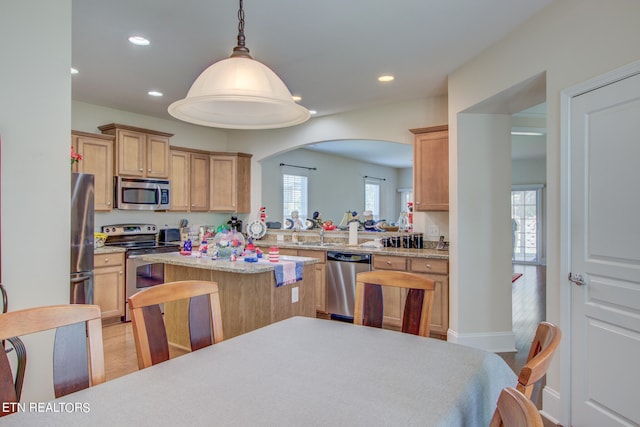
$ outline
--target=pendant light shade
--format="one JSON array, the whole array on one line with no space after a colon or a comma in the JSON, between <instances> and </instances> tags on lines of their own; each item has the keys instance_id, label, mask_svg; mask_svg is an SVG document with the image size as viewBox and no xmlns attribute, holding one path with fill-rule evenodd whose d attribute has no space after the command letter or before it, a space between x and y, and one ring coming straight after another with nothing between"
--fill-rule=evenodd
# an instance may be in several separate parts
<instances>
[{"instance_id":1,"label":"pendant light shade","mask_svg":"<svg viewBox=\"0 0 640 427\"><path fill-rule=\"evenodd\" d=\"M290 92L280 78L270 69L263 64L251 58L249 51L244 45L244 17L242 7L242 0L240 0L240 19L238 43L231 57L215 63L207 68L193 83L186 97L171 104L168 109L169 114L183 121L205 126L234 129L263 129L278 128L296 125L307 121L311 113L302 106L295 103Z\"/></svg>"}]
</instances>

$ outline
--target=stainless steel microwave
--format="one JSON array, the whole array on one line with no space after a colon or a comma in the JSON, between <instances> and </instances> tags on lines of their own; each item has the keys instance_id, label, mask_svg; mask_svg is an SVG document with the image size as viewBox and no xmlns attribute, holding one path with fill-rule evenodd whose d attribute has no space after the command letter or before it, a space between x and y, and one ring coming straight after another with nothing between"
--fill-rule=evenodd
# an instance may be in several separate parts
<instances>
[{"instance_id":1,"label":"stainless steel microwave","mask_svg":"<svg viewBox=\"0 0 640 427\"><path fill-rule=\"evenodd\" d=\"M116 209L133 210L165 210L170 208L170 182L167 180L136 178L132 178L117 176L114 179L115 183L114 200Z\"/></svg>"}]
</instances>

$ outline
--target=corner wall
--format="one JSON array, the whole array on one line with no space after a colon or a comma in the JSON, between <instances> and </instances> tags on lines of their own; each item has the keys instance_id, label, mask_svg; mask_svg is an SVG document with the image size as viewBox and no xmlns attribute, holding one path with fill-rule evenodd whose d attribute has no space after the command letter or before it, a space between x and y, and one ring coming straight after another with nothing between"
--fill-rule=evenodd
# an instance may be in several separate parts
<instances>
[{"instance_id":1,"label":"corner wall","mask_svg":"<svg viewBox=\"0 0 640 427\"><path fill-rule=\"evenodd\" d=\"M459 155L469 142L458 127L457 118L461 112L501 92L542 72L546 72L547 128L547 250L547 319L566 329L560 349L561 353L569 351L569 327L560 323L560 312L569 308L560 306L560 294L567 281L560 273L560 235L566 231L560 229L560 92L564 89L634 61L640 57L636 44L631 41L640 39L640 28L637 24L640 13L640 2L633 0L614 0L606 2L595 0L564 0L555 2L476 58L460 67L449 79L450 180L454 197L459 188L464 188L466 182L479 179L478 173L487 173L459 163ZM554 359L547 377L547 386L550 390L545 395L543 406L546 412L567 426L569 418L569 384L561 384L559 361L564 358L559 357ZM452 247L461 244L461 232L466 229L471 218L462 210L459 201L453 200L451 220ZM453 270L450 284L455 290L463 287L464 270L474 266L473 262L462 259L459 253L451 252ZM471 324L467 312L458 312L458 333L465 333ZM457 293L458 305L465 306L467 295ZM499 305L486 305L483 310L501 310Z\"/></svg>"}]
</instances>

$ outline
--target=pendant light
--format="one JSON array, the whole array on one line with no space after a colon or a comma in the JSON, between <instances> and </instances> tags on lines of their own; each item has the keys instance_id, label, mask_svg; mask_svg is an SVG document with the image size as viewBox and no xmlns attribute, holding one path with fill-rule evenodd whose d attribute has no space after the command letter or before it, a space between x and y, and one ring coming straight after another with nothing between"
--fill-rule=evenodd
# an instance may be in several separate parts
<instances>
[{"instance_id":1,"label":"pendant light","mask_svg":"<svg viewBox=\"0 0 640 427\"><path fill-rule=\"evenodd\" d=\"M278 128L296 125L307 121L311 113L304 107L295 103L289 90L279 77L270 69L250 56L249 49L245 46L243 1L239 0L239 19L237 44L230 57L215 63L207 68L194 82L185 98L172 103L168 108L168 113L180 120L205 126L234 129L265 129Z\"/></svg>"}]
</instances>

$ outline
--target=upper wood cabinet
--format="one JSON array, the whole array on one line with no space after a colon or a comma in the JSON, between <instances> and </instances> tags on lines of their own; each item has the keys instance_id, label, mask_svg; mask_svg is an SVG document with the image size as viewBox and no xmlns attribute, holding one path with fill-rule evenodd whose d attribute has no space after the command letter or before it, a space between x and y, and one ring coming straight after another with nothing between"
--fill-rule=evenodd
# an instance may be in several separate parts
<instances>
[{"instance_id":1,"label":"upper wood cabinet","mask_svg":"<svg viewBox=\"0 0 640 427\"><path fill-rule=\"evenodd\" d=\"M190 159L191 154L187 151L170 149L170 211L190 211L190 205L189 192L190 190Z\"/></svg>"},{"instance_id":2,"label":"upper wood cabinet","mask_svg":"<svg viewBox=\"0 0 640 427\"><path fill-rule=\"evenodd\" d=\"M113 179L114 167L113 162L114 136L95 134L77 131L72 131L71 135L72 139L72 144L76 152L82 154L82 160L74 164L73 171L83 173L89 173L94 175L94 201L95 211L112 211L113 193L114 186Z\"/></svg>"},{"instance_id":3,"label":"upper wood cabinet","mask_svg":"<svg viewBox=\"0 0 640 427\"><path fill-rule=\"evenodd\" d=\"M209 211L209 198L211 181L210 180L210 156L206 154L196 153L191 153L190 160L190 211L205 212Z\"/></svg>"},{"instance_id":4,"label":"upper wood cabinet","mask_svg":"<svg viewBox=\"0 0 640 427\"><path fill-rule=\"evenodd\" d=\"M172 148L170 151L171 211L216 212L248 212L250 208L250 167L251 155L240 153L229 153L213 152L184 148Z\"/></svg>"},{"instance_id":5,"label":"upper wood cabinet","mask_svg":"<svg viewBox=\"0 0 640 427\"><path fill-rule=\"evenodd\" d=\"M449 173L448 150L448 125L424 128L410 130L415 135L414 146L414 210L419 211L449 211Z\"/></svg>"},{"instance_id":6,"label":"upper wood cabinet","mask_svg":"<svg viewBox=\"0 0 640 427\"><path fill-rule=\"evenodd\" d=\"M99 127L100 131L105 134L116 136L116 158L115 167L117 175L134 177L169 178L169 141L173 134L166 133L119 124L113 123Z\"/></svg>"},{"instance_id":7,"label":"upper wood cabinet","mask_svg":"<svg viewBox=\"0 0 640 427\"><path fill-rule=\"evenodd\" d=\"M209 210L216 212L250 212L250 207L251 155L240 153L220 153L210 155L210 171Z\"/></svg>"}]
</instances>

